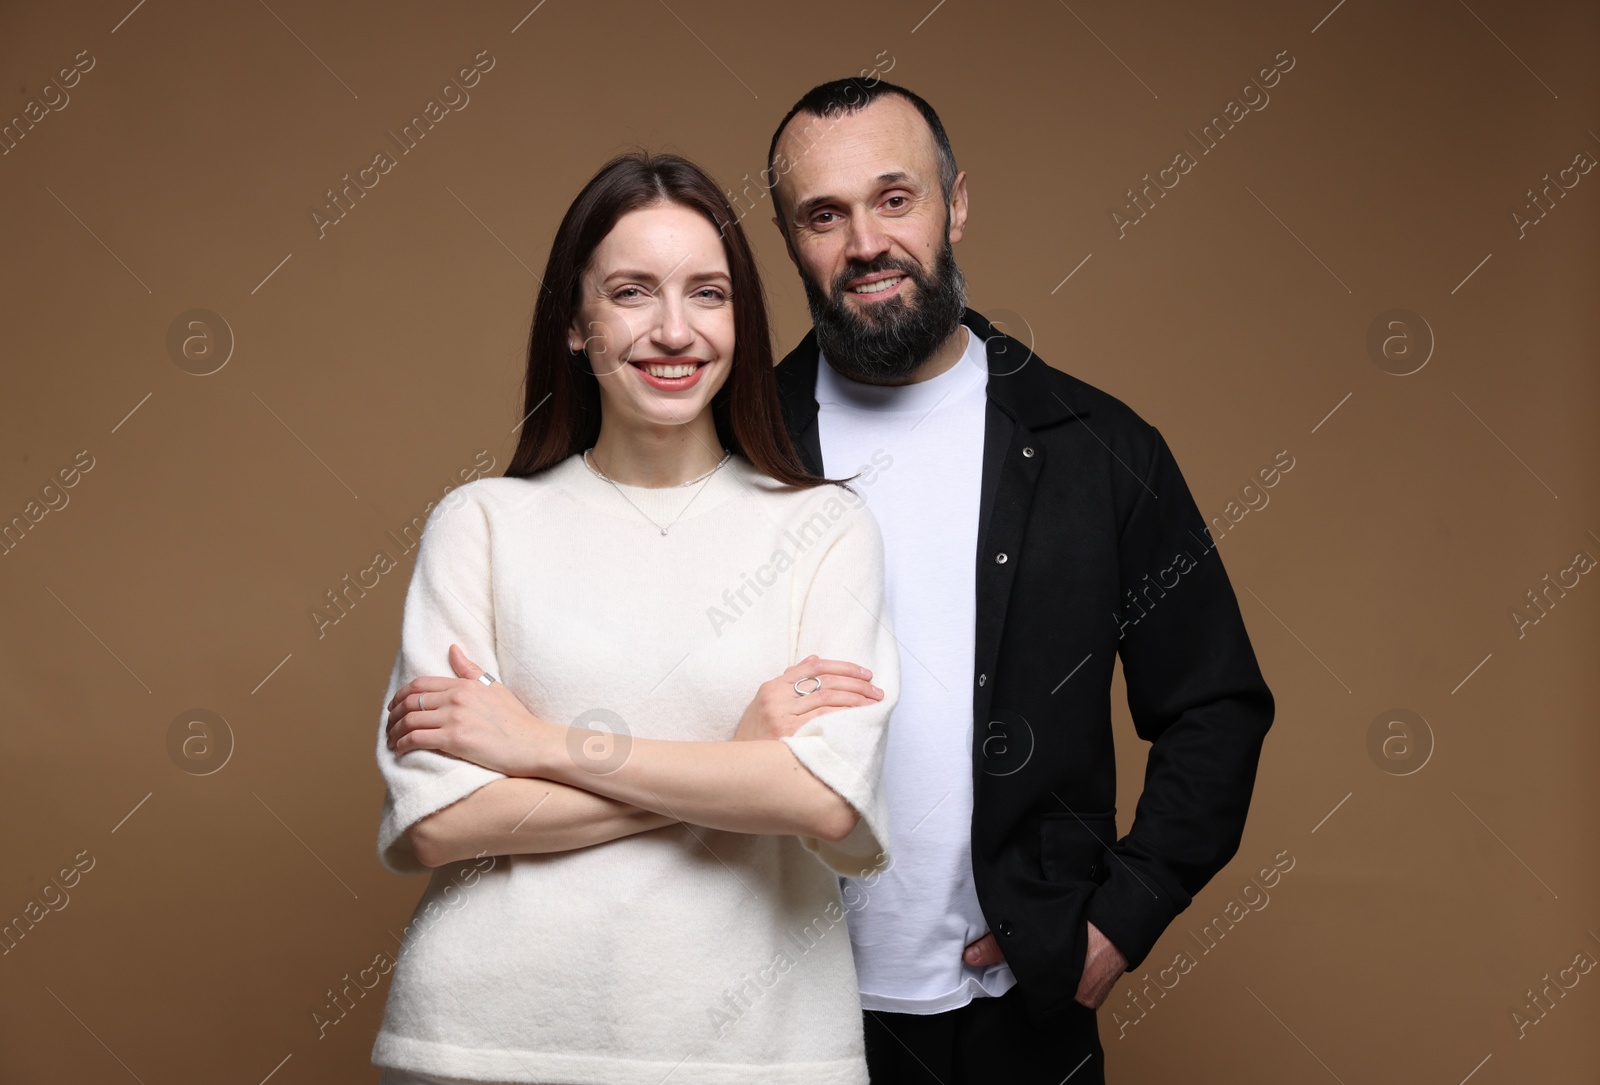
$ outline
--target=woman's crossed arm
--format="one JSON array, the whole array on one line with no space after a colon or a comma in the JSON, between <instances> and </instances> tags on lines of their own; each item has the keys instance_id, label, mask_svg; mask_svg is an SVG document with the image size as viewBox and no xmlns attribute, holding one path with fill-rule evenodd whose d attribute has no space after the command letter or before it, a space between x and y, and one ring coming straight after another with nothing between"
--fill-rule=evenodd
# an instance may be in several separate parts
<instances>
[{"instance_id":1,"label":"woman's crossed arm","mask_svg":"<svg viewBox=\"0 0 1600 1085\"><path fill-rule=\"evenodd\" d=\"M810 656L760 687L738 726L734 744L629 738L556 726L535 718L504 685L486 687L475 679L483 670L454 645L449 656L458 678L420 677L399 690L390 704L389 744L398 756L412 749L435 749L506 774L414 824L407 833L418 861L431 867L487 854L532 854L568 851L683 822L739 832L803 835L837 842L852 830L859 816L848 803L809 772L779 738L791 735L816 714L880 700L883 692L870 684L871 672L852 663ZM801 699L794 696L793 681L812 675L822 678L822 689ZM586 756L593 742L608 750L603 757Z\"/></svg>"}]
</instances>

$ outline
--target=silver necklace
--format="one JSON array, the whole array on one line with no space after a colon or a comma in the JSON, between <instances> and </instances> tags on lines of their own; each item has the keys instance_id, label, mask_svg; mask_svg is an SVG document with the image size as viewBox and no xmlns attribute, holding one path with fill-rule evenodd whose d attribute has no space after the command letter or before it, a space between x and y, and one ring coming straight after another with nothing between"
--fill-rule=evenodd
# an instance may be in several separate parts
<instances>
[{"instance_id":1,"label":"silver necklace","mask_svg":"<svg viewBox=\"0 0 1600 1085\"><path fill-rule=\"evenodd\" d=\"M724 449L724 455L714 467L702 475L678 484L670 488L683 488L702 481L701 488L669 523L665 525L655 521L624 492L616 481L608 477L593 464L590 457L593 447L584 450L583 457L586 466L599 478L611 484L615 490L649 521L660 529L661 535L666 536L670 528L688 509L703 491L711 476L725 464L731 456L730 450Z\"/></svg>"}]
</instances>

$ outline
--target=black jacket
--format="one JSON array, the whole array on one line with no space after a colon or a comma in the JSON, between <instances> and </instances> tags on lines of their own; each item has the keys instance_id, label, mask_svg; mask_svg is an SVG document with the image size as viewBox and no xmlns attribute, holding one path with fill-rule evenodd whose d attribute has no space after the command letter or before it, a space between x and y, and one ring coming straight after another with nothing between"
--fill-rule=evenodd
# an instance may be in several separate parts
<instances>
[{"instance_id":1,"label":"black jacket","mask_svg":"<svg viewBox=\"0 0 1600 1085\"><path fill-rule=\"evenodd\" d=\"M1263 741L1275 703L1258 667L1230 582L1178 467L1161 434L1117 399L1049 365L969 308L961 321L986 343L989 369L976 577L972 854L975 891L1031 1016L1041 1021L1071 1007L1081 975L1091 920L1136 968L1171 921L1238 849ZM1143 788L1128 835L1117 838L1110 689L1117 652L1121 652L1130 713L1139 735L1151 743ZM787 426L809 469L822 474L815 391L819 355L814 329L776 369ZM833 478L854 469L834 464Z\"/></svg>"}]
</instances>

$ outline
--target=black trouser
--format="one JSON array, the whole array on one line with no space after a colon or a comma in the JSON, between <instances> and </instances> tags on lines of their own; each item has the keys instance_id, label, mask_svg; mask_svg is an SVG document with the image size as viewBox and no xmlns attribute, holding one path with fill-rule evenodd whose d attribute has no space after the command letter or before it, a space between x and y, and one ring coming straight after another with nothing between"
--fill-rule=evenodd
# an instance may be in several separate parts
<instances>
[{"instance_id":1,"label":"black trouser","mask_svg":"<svg viewBox=\"0 0 1600 1085\"><path fill-rule=\"evenodd\" d=\"M959 1009L928 1015L864 1010L865 1047L871 1085L1104 1085L1104 1054L1098 1035L1095 1011L1074 1002L1068 1010L1041 1026L1026 1017L1017 986L998 997L977 997Z\"/></svg>"}]
</instances>

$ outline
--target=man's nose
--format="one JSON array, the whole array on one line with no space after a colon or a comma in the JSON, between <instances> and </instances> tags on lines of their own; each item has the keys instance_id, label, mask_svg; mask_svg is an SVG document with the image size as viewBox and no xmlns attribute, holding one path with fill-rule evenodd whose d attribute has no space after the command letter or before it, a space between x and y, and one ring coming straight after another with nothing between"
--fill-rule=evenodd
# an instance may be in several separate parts
<instances>
[{"instance_id":1,"label":"man's nose","mask_svg":"<svg viewBox=\"0 0 1600 1085\"><path fill-rule=\"evenodd\" d=\"M857 215L852 217L844 255L853 261L864 264L870 263L889 249L889 237L880 227L876 219L870 215Z\"/></svg>"}]
</instances>

